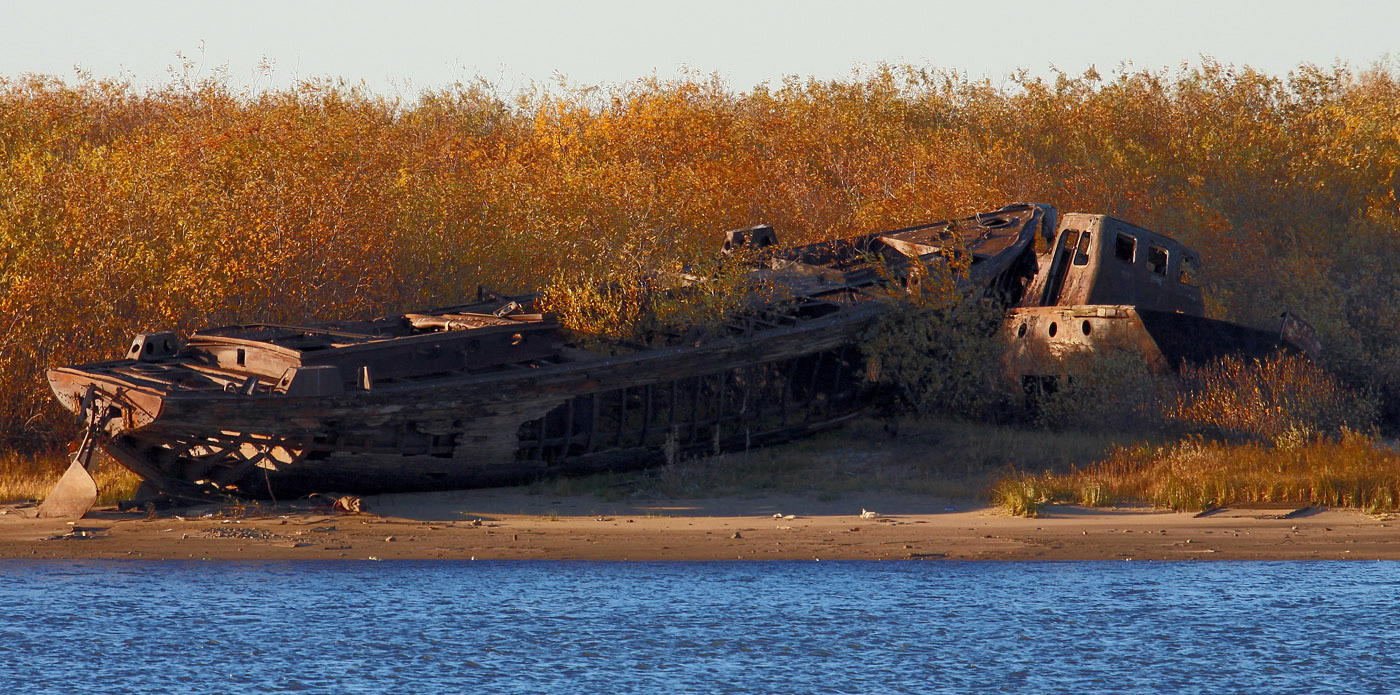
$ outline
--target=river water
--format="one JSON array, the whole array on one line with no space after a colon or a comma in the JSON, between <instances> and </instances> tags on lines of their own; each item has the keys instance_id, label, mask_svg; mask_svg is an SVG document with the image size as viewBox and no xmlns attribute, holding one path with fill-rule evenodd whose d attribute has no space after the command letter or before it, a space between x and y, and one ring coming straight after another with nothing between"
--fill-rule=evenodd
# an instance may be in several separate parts
<instances>
[{"instance_id":1,"label":"river water","mask_svg":"<svg viewBox=\"0 0 1400 695\"><path fill-rule=\"evenodd\" d=\"M988 693L1386 693L1400 691L1400 563L1140 563L806 562L760 563L410 562L30 562L0 561L0 688L13 693L131 692L136 693Z\"/></svg>"}]
</instances>

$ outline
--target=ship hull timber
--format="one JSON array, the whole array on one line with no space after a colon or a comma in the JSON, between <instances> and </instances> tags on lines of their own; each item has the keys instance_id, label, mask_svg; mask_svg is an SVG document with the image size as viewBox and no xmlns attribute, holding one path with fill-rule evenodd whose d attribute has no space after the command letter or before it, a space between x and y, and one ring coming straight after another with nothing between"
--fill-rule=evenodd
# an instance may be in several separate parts
<instances>
[{"instance_id":1,"label":"ship hull timber","mask_svg":"<svg viewBox=\"0 0 1400 695\"><path fill-rule=\"evenodd\" d=\"M1014 302L1035 273L1034 237L1048 234L1055 216L1048 206L1019 204L968 218L779 251L769 250L753 278L782 288L785 297L700 340L677 337L667 346L592 352L561 343L549 317L527 313L527 298L480 297L477 304L381 319L303 327L252 324L199 331L182 342L171 333L141 334L123 360L50 370L49 383L62 404L96 424L105 451L159 490L184 498L230 495L259 498L285 498L326 491L364 494L502 485L549 475L626 469L782 441L840 424L864 408L870 390L858 341L903 293L903 274L916 263L938 263L957 253L972 260L962 291ZM730 232L727 247L772 238L771 227Z\"/></svg>"},{"instance_id":2,"label":"ship hull timber","mask_svg":"<svg viewBox=\"0 0 1400 695\"><path fill-rule=\"evenodd\" d=\"M655 461L670 444L680 453L732 450L792 438L838 423L857 408L857 352L849 346L869 323L844 314L840 319L800 326L760 342L734 341L698 348L674 348L615 358L416 385L408 384L337 396L300 398L179 395L165 399L161 418L104 446L116 459L164 488L192 494L207 480L221 489L258 497L292 497L316 491L391 492L502 485L550 474L639 467Z\"/></svg>"}]
</instances>

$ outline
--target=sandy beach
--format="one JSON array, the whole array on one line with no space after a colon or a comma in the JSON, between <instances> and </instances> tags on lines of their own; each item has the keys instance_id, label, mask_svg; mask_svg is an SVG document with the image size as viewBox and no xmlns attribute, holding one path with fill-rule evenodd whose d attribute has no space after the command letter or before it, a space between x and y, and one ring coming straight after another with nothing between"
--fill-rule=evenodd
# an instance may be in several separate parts
<instances>
[{"instance_id":1,"label":"sandy beach","mask_svg":"<svg viewBox=\"0 0 1400 695\"><path fill-rule=\"evenodd\" d=\"M35 518L36 506L25 504L0 505L0 559L199 559L220 560L423 559L672 560L699 561L758 560L1134 560L1139 561L1400 559L1400 520L1341 510L1281 508L1226 508L1203 516L1146 509L1048 508L1041 518L1018 518L974 501L885 494L851 495L828 501L792 496L746 497L618 503L587 497L553 497L510 489L364 497L362 513L335 512L317 500L239 507L188 508L155 515L101 507L77 522Z\"/></svg>"}]
</instances>

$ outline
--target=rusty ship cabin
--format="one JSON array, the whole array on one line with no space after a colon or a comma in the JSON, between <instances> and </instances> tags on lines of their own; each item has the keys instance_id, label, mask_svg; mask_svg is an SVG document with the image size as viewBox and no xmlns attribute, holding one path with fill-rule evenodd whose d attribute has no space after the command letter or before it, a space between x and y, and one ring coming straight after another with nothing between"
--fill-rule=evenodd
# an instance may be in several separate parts
<instances>
[{"instance_id":1,"label":"rusty ship cabin","mask_svg":"<svg viewBox=\"0 0 1400 695\"><path fill-rule=\"evenodd\" d=\"M1202 289L1195 284L1202 264L1196 252L1172 238L1102 214L1070 213L1062 216L1048 250L1038 256L1038 272L1018 306L1009 311L1005 325L1009 346L1003 367L1006 380L1021 383L1029 395L1054 386L1063 376L1084 367L1087 355L1123 349L1144 359L1152 370L1178 370L1183 363L1204 363L1225 355L1264 356L1286 349L1313 355L1317 346L1307 325L1285 313L1280 329L1262 330L1206 317Z\"/></svg>"},{"instance_id":2,"label":"rusty ship cabin","mask_svg":"<svg viewBox=\"0 0 1400 695\"><path fill-rule=\"evenodd\" d=\"M1131 305L1141 309L1205 315L1201 288L1191 284L1200 266L1199 256L1180 242L1106 215L1072 213L1064 216L1056 235L1045 272L1038 276L1022 306L1111 305Z\"/></svg>"}]
</instances>

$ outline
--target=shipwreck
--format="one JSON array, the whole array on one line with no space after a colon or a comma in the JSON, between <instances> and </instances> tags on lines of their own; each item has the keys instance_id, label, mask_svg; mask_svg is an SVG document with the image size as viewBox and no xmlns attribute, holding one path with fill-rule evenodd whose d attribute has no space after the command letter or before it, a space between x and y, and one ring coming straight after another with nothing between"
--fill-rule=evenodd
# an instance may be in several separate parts
<instances>
[{"instance_id":1,"label":"shipwreck","mask_svg":"<svg viewBox=\"0 0 1400 695\"><path fill-rule=\"evenodd\" d=\"M636 468L690 453L733 450L786 440L839 424L869 405L869 381L857 342L913 278L912 269L960 256L968 266L960 291L1007 306L1007 379L1037 387L1055 378L1056 359L1101 344L1130 345L1162 368L1226 353L1315 348L1295 321L1284 333L1254 329L1205 318L1200 290L1189 283L1195 254L1168 238L1103 215L1059 214L1047 204L1016 204L969 217L794 248L777 247L771 226L727 232L725 247L763 248L753 275L782 290L715 331L645 348L585 349L549 316L533 313L529 298L481 294L474 303L370 320L299 326L256 324L204 329L182 338L171 331L139 334L119 360L49 370L48 380L60 403L80 417L87 427L74 461L45 506L49 515L81 515L97 495L87 470L95 446L143 478L148 489L187 500L217 497L287 498L325 490L362 494L502 485L547 475ZM1044 239L1046 251L1036 256L1036 237Z\"/></svg>"},{"instance_id":2,"label":"shipwreck","mask_svg":"<svg viewBox=\"0 0 1400 695\"><path fill-rule=\"evenodd\" d=\"M1138 357L1149 368L1159 371L1176 370L1184 363L1202 364L1227 355L1263 357L1283 349L1315 358L1320 348L1311 325L1284 311L1276 328L1260 329L1206 317L1202 290L1192 282L1202 268L1198 254L1175 240L1106 215L1071 213L1058 222L1056 236L1037 260L1038 272L1018 302L1008 311L1002 328L1008 346L1002 362L1005 379L1018 383L1032 396L1055 388L1064 374L1067 360L1080 360L1090 353L1120 350Z\"/></svg>"}]
</instances>

